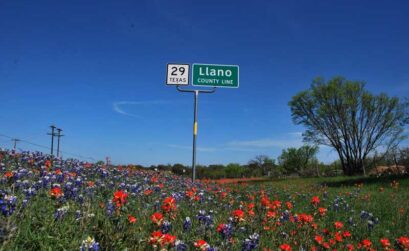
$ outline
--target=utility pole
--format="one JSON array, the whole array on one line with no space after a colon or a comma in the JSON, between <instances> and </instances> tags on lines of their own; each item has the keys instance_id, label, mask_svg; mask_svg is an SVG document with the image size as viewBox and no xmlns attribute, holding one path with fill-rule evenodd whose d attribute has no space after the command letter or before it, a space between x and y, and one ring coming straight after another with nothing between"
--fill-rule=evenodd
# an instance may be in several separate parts
<instances>
[{"instance_id":1,"label":"utility pole","mask_svg":"<svg viewBox=\"0 0 409 251\"><path fill-rule=\"evenodd\" d=\"M13 141L14 141L14 147L13 148L15 152L16 150L17 142L22 141L20 139L14 138L10 140Z\"/></svg>"},{"instance_id":2,"label":"utility pole","mask_svg":"<svg viewBox=\"0 0 409 251\"><path fill-rule=\"evenodd\" d=\"M110 164L111 160L110 162L110 157L107 156L106 159L106 168L109 169Z\"/></svg>"},{"instance_id":3,"label":"utility pole","mask_svg":"<svg viewBox=\"0 0 409 251\"><path fill-rule=\"evenodd\" d=\"M60 155L60 137L65 136L61 134L62 129L58 128L57 129L58 134L56 136L58 137L57 146L57 159Z\"/></svg>"},{"instance_id":4,"label":"utility pole","mask_svg":"<svg viewBox=\"0 0 409 251\"><path fill-rule=\"evenodd\" d=\"M52 125L50 127L52 131L50 132L52 133L47 133L47 135L51 135L51 156L53 156L54 139L54 136L56 136L54 132L54 131L56 128L56 126Z\"/></svg>"}]
</instances>

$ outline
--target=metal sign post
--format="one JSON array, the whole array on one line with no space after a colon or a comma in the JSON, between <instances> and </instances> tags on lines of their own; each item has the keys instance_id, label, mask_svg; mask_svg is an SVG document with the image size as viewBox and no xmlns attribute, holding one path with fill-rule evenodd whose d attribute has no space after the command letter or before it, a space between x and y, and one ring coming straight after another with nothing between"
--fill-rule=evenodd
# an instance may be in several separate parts
<instances>
[{"instance_id":1,"label":"metal sign post","mask_svg":"<svg viewBox=\"0 0 409 251\"><path fill-rule=\"evenodd\" d=\"M235 65L225 65L203 64L193 64L192 85L194 86L209 87L214 87L210 90L184 89L179 88L182 85L189 86L190 64L171 64L167 64L167 72L166 85L176 85L177 90L180 92L187 92L194 93L194 112L193 135L192 177L192 182L194 182L196 177L196 145L197 129L198 97L199 93L215 93L216 87L235 88L239 88L239 67Z\"/></svg>"},{"instance_id":2,"label":"metal sign post","mask_svg":"<svg viewBox=\"0 0 409 251\"><path fill-rule=\"evenodd\" d=\"M193 133L193 140L192 159L192 182L194 182L196 177L196 147L197 129L198 124L197 124L198 104L198 97L199 93L214 93L216 89L215 87L211 90L197 90L181 89L178 84L176 89L180 92L187 92L194 93L194 114Z\"/></svg>"}]
</instances>

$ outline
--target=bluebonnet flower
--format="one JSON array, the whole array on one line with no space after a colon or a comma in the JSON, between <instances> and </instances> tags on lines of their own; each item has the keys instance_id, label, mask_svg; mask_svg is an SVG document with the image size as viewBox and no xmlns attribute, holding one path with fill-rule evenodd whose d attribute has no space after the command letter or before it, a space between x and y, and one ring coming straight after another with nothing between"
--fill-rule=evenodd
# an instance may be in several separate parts
<instances>
[{"instance_id":1,"label":"bluebonnet flower","mask_svg":"<svg viewBox=\"0 0 409 251\"><path fill-rule=\"evenodd\" d=\"M112 201L108 201L106 208L106 213L107 211L108 216L112 216L113 213L115 209L114 204L113 205Z\"/></svg>"},{"instance_id":2,"label":"bluebonnet flower","mask_svg":"<svg viewBox=\"0 0 409 251\"><path fill-rule=\"evenodd\" d=\"M101 174L101 178L106 178L108 176L108 172L106 170L102 170Z\"/></svg>"},{"instance_id":3,"label":"bluebonnet flower","mask_svg":"<svg viewBox=\"0 0 409 251\"><path fill-rule=\"evenodd\" d=\"M81 219L81 211L80 210L76 210L75 214L75 218L77 221Z\"/></svg>"},{"instance_id":4,"label":"bluebonnet flower","mask_svg":"<svg viewBox=\"0 0 409 251\"><path fill-rule=\"evenodd\" d=\"M61 183L64 182L64 175L62 174L58 174L56 178L56 181Z\"/></svg>"},{"instance_id":5,"label":"bluebonnet flower","mask_svg":"<svg viewBox=\"0 0 409 251\"><path fill-rule=\"evenodd\" d=\"M7 217L8 216L12 215L15 210L16 206L17 199L15 196L9 195L4 194L3 197L4 195L3 199L0 199L0 206L2 214Z\"/></svg>"},{"instance_id":6,"label":"bluebonnet flower","mask_svg":"<svg viewBox=\"0 0 409 251\"><path fill-rule=\"evenodd\" d=\"M173 192L172 194L171 192L171 197L172 197L177 201L179 201L184 198L184 194L180 192Z\"/></svg>"},{"instance_id":7,"label":"bluebonnet flower","mask_svg":"<svg viewBox=\"0 0 409 251\"><path fill-rule=\"evenodd\" d=\"M230 223L233 223L234 222L234 218L230 216L228 219L229 224Z\"/></svg>"},{"instance_id":8,"label":"bluebonnet flower","mask_svg":"<svg viewBox=\"0 0 409 251\"><path fill-rule=\"evenodd\" d=\"M212 227L213 225L213 219L212 212L211 210L207 216L205 210L200 210L197 216L199 223L203 224L207 227Z\"/></svg>"},{"instance_id":9,"label":"bluebonnet flower","mask_svg":"<svg viewBox=\"0 0 409 251\"><path fill-rule=\"evenodd\" d=\"M139 193L141 189L139 185L137 184L133 184L132 186L131 184L130 191L133 193Z\"/></svg>"},{"instance_id":10,"label":"bluebonnet flower","mask_svg":"<svg viewBox=\"0 0 409 251\"><path fill-rule=\"evenodd\" d=\"M79 204L82 205L84 201L84 196L82 194L78 194L80 195L76 197Z\"/></svg>"},{"instance_id":11,"label":"bluebonnet flower","mask_svg":"<svg viewBox=\"0 0 409 251\"><path fill-rule=\"evenodd\" d=\"M378 224L379 222L379 218L373 218L373 220L374 224Z\"/></svg>"},{"instance_id":12,"label":"bluebonnet flower","mask_svg":"<svg viewBox=\"0 0 409 251\"><path fill-rule=\"evenodd\" d=\"M372 220L368 220L368 230L371 231L372 230L374 226L374 222Z\"/></svg>"},{"instance_id":13,"label":"bluebonnet flower","mask_svg":"<svg viewBox=\"0 0 409 251\"><path fill-rule=\"evenodd\" d=\"M63 206L65 207L58 208L54 214L54 218L55 220L62 219L66 213L67 213L69 208L68 206Z\"/></svg>"},{"instance_id":14,"label":"bluebonnet flower","mask_svg":"<svg viewBox=\"0 0 409 251\"><path fill-rule=\"evenodd\" d=\"M242 251L249 251L253 250L257 248L259 243L259 235L257 233L253 233L255 234L249 236L249 238L246 238L243 243L242 246Z\"/></svg>"},{"instance_id":15,"label":"bluebonnet flower","mask_svg":"<svg viewBox=\"0 0 409 251\"><path fill-rule=\"evenodd\" d=\"M369 216L368 212L364 211L361 211L360 216L361 219L364 220L368 218Z\"/></svg>"},{"instance_id":16,"label":"bluebonnet flower","mask_svg":"<svg viewBox=\"0 0 409 251\"><path fill-rule=\"evenodd\" d=\"M75 185L77 186L81 186L82 185L82 181L81 177L77 177L77 179L75 181Z\"/></svg>"},{"instance_id":17,"label":"bluebonnet flower","mask_svg":"<svg viewBox=\"0 0 409 251\"><path fill-rule=\"evenodd\" d=\"M27 200L28 199L29 199L36 194L36 189L33 187L29 187L31 188L25 189L23 190L25 194Z\"/></svg>"},{"instance_id":18,"label":"bluebonnet flower","mask_svg":"<svg viewBox=\"0 0 409 251\"><path fill-rule=\"evenodd\" d=\"M192 228L192 223L190 217L186 217L184 222L183 225L183 231L187 232L188 231Z\"/></svg>"},{"instance_id":19,"label":"bluebonnet flower","mask_svg":"<svg viewBox=\"0 0 409 251\"><path fill-rule=\"evenodd\" d=\"M95 239L91 237L88 237L88 238L82 241L82 244L80 248L80 251L99 251L100 249L99 243L95 241Z\"/></svg>"},{"instance_id":20,"label":"bluebonnet flower","mask_svg":"<svg viewBox=\"0 0 409 251\"><path fill-rule=\"evenodd\" d=\"M197 218L199 222L200 223L204 223L206 221L205 217L206 219L206 214L205 210L199 210L199 212L197 216Z\"/></svg>"},{"instance_id":21,"label":"bluebonnet flower","mask_svg":"<svg viewBox=\"0 0 409 251\"><path fill-rule=\"evenodd\" d=\"M126 187L125 183L122 182L119 186L119 190L125 190L125 185Z\"/></svg>"},{"instance_id":22,"label":"bluebonnet flower","mask_svg":"<svg viewBox=\"0 0 409 251\"><path fill-rule=\"evenodd\" d=\"M22 185L23 188L25 189L29 188L30 184L31 183L27 180L23 180Z\"/></svg>"},{"instance_id":23,"label":"bluebonnet flower","mask_svg":"<svg viewBox=\"0 0 409 251\"><path fill-rule=\"evenodd\" d=\"M175 244L176 250L177 251L186 251L188 248L186 244L179 240L176 240Z\"/></svg>"},{"instance_id":24,"label":"bluebonnet flower","mask_svg":"<svg viewBox=\"0 0 409 251\"><path fill-rule=\"evenodd\" d=\"M206 227L210 227L213 226L213 217L210 213L209 215L206 215L205 218L205 223Z\"/></svg>"},{"instance_id":25,"label":"bluebonnet flower","mask_svg":"<svg viewBox=\"0 0 409 251\"><path fill-rule=\"evenodd\" d=\"M219 226L217 228L217 232L221 233L222 239L230 239L230 236L231 238L233 232L233 228L232 224L228 223L229 224L219 224Z\"/></svg>"},{"instance_id":26,"label":"bluebonnet flower","mask_svg":"<svg viewBox=\"0 0 409 251\"><path fill-rule=\"evenodd\" d=\"M348 222L351 226L352 225L354 224L353 219L352 217L349 217Z\"/></svg>"},{"instance_id":27,"label":"bluebonnet flower","mask_svg":"<svg viewBox=\"0 0 409 251\"><path fill-rule=\"evenodd\" d=\"M172 229L172 227L171 222L170 222L166 220L164 221L163 222L161 226L161 232L164 234L169 233Z\"/></svg>"},{"instance_id":28,"label":"bluebonnet flower","mask_svg":"<svg viewBox=\"0 0 409 251\"><path fill-rule=\"evenodd\" d=\"M290 214L288 210L285 210L280 218L280 222L283 223L287 221L289 221L290 217Z\"/></svg>"},{"instance_id":29,"label":"bluebonnet flower","mask_svg":"<svg viewBox=\"0 0 409 251\"><path fill-rule=\"evenodd\" d=\"M333 206L333 210L337 212L339 209L339 204L338 203L334 203Z\"/></svg>"}]
</instances>

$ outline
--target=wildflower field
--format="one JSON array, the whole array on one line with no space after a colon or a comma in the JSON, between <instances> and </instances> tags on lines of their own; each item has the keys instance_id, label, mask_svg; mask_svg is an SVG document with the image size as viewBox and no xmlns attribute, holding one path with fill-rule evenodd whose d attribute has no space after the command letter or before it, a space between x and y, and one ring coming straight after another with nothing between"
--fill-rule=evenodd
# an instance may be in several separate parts
<instances>
[{"instance_id":1,"label":"wildflower field","mask_svg":"<svg viewBox=\"0 0 409 251\"><path fill-rule=\"evenodd\" d=\"M409 179L405 177L365 178L359 177L352 178L344 177L254 181L247 183L217 183L209 181L199 181L193 184L188 178L149 170L138 170L131 166L114 168L86 163L75 160L50 160L48 155L27 152L16 154L4 150L0 155L0 236L1 250L217 250L409 250Z\"/></svg>"}]
</instances>

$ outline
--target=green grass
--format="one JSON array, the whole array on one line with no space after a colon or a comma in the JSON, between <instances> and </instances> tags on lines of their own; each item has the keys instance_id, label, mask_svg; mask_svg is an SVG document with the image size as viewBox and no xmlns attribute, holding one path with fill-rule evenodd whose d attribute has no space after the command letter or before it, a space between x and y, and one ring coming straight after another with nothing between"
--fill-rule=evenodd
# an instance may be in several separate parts
<instances>
[{"instance_id":1,"label":"green grass","mask_svg":"<svg viewBox=\"0 0 409 251\"><path fill-rule=\"evenodd\" d=\"M183 197L177 204L176 218L167 217L172 223L172 229L170 233L187 244L194 251L193 243L199 239L204 239L212 246L219 247L219 250L241 250L242 241L255 232L261 234L259 250L264 247L276 250L280 244L289 243L296 251L300 245L308 249L315 244L313 237L328 228L334 234L334 221L341 221L344 225L343 230L351 231L352 237L337 244L338 250L342 250L347 243L357 244L364 239L371 239L376 248L380 248L379 239L387 238L392 241L401 236L409 236L409 178L401 177L371 178L355 177L336 177L332 178L299 178L275 180L242 184L232 184L224 186L213 185L203 186L206 199L203 204ZM92 195L86 196L86 188L80 188L85 197L83 205L74 201L58 202L50 197L47 189L40 190L36 196L31 199L24 209L21 205L23 195L22 191L16 192L19 203L14 214L9 217L1 216L4 232L1 250L78 250L83 240L90 236L100 243L102 250L150 250L149 237L153 231L159 229L150 222L150 216L159 209L155 209L155 201L163 201L162 192L168 196L174 192L184 193L187 188L181 186L183 182L174 182L174 177L163 178L164 189L149 196L142 195L144 190L155 187L156 183L143 183L143 190L137 194L129 196L127 204L111 217L107 216L106 210L107 204L120 182L141 182L141 178L122 175L118 178L113 178L104 182L115 181L113 187L106 186L95 188ZM277 211L280 215L285 209L285 202L292 202L294 206L290 211L293 215L303 213L312 214L318 229L314 229L307 225L288 223L276 226L277 219L265 222L266 209L261 208L260 199L260 191L264 191L270 200L281 200L282 208ZM256 203L254 218L246 215L246 221L235 224L235 230L230 241L223 240L216 230L218 224L227 223L232 211L239 208L241 203ZM207 229L195 219L199 210L213 210L214 226ZM371 231L368 227L368 221L360 218L361 211L369 212L380 221ZM329 212L323 217L319 216L317 209L310 204L312 196L318 196L321 200L319 207L327 208ZM185 217L190 217L193 222L193 229L189 232L184 232L182 227ZM62 219L54 220L55 210L64 206L69 209ZM206 188L228 192L226 198L221 198L219 193L207 192ZM137 224L130 224L127 220L127 214L137 217ZM3 184L2 189L12 191L13 184ZM333 210L335 199L339 200L339 211ZM75 212L81 210L81 219L76 221ZM88 180L97 180L95 174L89 174ZM391 186L392 181L398 181L399 185ZM249 195L255 196L254 202L249 199ZM347 224L351 217L353 225ZM265 230L266 225L274 230Z\"/></svg>"}]
</instances>

